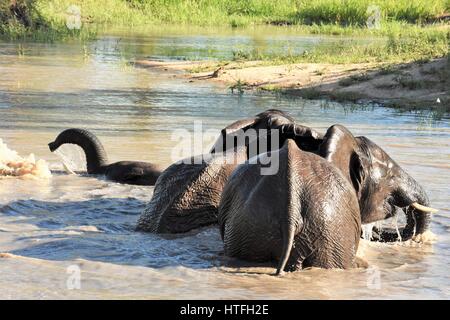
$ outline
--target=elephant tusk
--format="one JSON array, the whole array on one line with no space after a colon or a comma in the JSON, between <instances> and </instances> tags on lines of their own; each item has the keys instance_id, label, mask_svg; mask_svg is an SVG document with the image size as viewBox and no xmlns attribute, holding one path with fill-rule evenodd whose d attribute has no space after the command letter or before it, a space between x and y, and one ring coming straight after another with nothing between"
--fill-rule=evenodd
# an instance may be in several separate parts
<instances>
[{"instance_id":1,"label":"elephant tusk","mask_svg":"<svg viewBox=\"0 0 450 320\"><path fill-rule=\"evenodd\" d=\"M413 206L414 208L424 212L434 213L438 212L438 210L433 208L421 205L419 203L415 202L411 204L412 208Z\"/></svg>"}]
</instances>

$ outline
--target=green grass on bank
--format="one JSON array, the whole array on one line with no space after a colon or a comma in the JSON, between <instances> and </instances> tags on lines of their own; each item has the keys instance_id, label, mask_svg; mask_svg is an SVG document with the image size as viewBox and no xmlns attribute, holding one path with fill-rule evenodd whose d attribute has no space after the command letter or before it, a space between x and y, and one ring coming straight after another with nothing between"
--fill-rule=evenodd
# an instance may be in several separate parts
<instances>
[{"instance_id":1,"label":"green grass on bank","mask_svg":"<svg viewBox=\"0 0 450 320\"><path fill-rule=\"evenodd\" d=\"M420 23L434 20L437 17L449 11L450 5L450 1L446 0L378 0L322 0L308 1L300 1L297 14L291 17L295 22L306 23L316 23L350 25L356 25L363 26L373 17L379 13L382 22L391 21L406 21L412 23Z\"/></svg>"},{"instance_id":2,"label":"green grass on bank","mask_svg":"<svg viewBox=\"0 0 450 320\"><path fill-rule=\"evenodd\" d=\"M327 44L315 46L312 50L297 54L288 49L285 54L268 54L257 51L259 50L245 51L238 50L233 52L233 61L260 61L264 65L272 65L302 63L306 62L313 63L331 63L335 64L354 63L377 63L381 62L392 63L403 63L415 61L424 62L431 59L448 56L450 40L450 31L439 31L431 29L424 29L410 34L408 30L403 33L395 31L388 33L386 39L382 41L377 41L367 44L363 44L356 42L344 42L332 45Z\"/></svg>"},{"instance_id":3,"label":"green grass on bank","mask_svg":"<svg viewBox=\"0 0 450 320\"><path fill-rule=\"evenodd\" d=\"M43 9L42 5L45 1L31 0L0 0L0 37L6 38L12 40L22 40L27 39L31 40L51 42L57 40L71 39L75 38L83 40L95 37L95 31L84 27L71 29L67 27L65 19L57 18L55 14L50 14ZM45 3L49 5L51 1Z\"/></svg>"},{"instance_id":4,"label":"green grass on bank","mask_svg":"<svg viewBox=\"0 0 450 320\"><path fill-rule=\"evenodd\" d=\"M0 0L0 33L16 37L22 34L28 35L32 31L46 31L64 36L78 33L83 36L82 30L69 31L65 25L68 8L73 5L80 7L83 25L98 24L137 26L152 24L185 24L205 26L230 26L235 27L269 23L308 26L303 28L302 32L340 34L349 32L348 25L354 30L358 27L364 27L379 15L381 29L393 22L404 22L415 24L430 23L450 12L450 0L288 0L126 0Z\"/></svg>"},{"instance_id":5,"label":"green grass on bank","mask_svg":"<svg viewBox=\"0 0 450 320\"><path fill-rule=\"evenodd\" d=\"M247 52L235 51L235 60L261 60L268 64L308 62L348 63L359 62L400 62L424 60L448 55L449 37L449 24L434 24L435 19L450 12L450 0L264 0L73 0L0 0L0 36L12 39L29 39L43 41L52 41L70 38L89 39L95 36L96 27L100 25L115 26L140 26L160 24L183 24L207 26L225 26L232 27L271 23L292 25L297 32L307 34L324 34L373 37L383 36L381 40L365 45L359 43L331 46L317 46L313 50L299 54L294 54L289 51L282 55L264 55L256 51ZM81 29L70 29L66 26L69 7L75 5L81 9ZM367 23L374 12L379 15L380 23L376 28L368 28Z\"/></svg>"},{"instance_id":6,"label":"green grass on bank","mask_svg":"<svg viewBox=\"0 0 450 320\"><path fill-rule=\"evenodd\" d=\"M376 6L379 10L382 22L391 21L406 21L412 23L420 23L430 21L450 11L450 0L302 0L159 0L36 0L39 8L43 15L52 19L61 19L69 5L78 5L82 10L83 17L94 23L105 24L141 25L152 23L187 24L210 26L215 25L242 26L265 23L298 24L329 24L361 26L365 26L370 17L376 15Z\"/></svg>"}]
</instances>

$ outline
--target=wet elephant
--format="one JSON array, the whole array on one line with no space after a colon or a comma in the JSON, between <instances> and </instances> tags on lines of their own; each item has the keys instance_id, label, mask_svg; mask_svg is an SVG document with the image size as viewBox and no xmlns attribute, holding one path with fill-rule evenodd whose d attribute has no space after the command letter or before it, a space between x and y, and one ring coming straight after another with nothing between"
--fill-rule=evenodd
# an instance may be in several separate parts
<instances>
[{"instance_id":1,"label":"wet elephant","mask_svg":"<svg viewBox=\"0 0 450 320\"><path fill-rule=\"evenodd\" d=\"M54 141L49 143L49 148L51 152L56 151L61 145L68 144L75 144L82 148L86 156L87 170L89 174L103 175L109 180L125 184L144 185L154 185L162 170L159 166L151 163L138 161L123 161L112 163L108 163L106 151L98 138L89 130L73 128L65 130L58 135Z\"/></svg>"},{"instance_id":2,"label":"wet elephant","mask_svg":"<svg viewBox=\"0 0 450 320\"><path fill-rule=\"evenodd\" d=\"M208 155L202 155L185 159L179 163L172 164L160 176L156 184L152 198L139 218L136 229L140 231L158 233L183 233L204 226L215 224L217 220L217 208L220 201L222 189L235 167L246 160L246 149L242 148L235 151L222 154Z\"/></svg>"},{"instance_id":3,"label":"wet elephant","mask_svg":"<svg viewBox=\"0 0 450 320\"><path fill-rule=\"evenodd\" d=\"M356 253L361 232L361 224L385 219L397 214L400 208L408 208L407 213L412 219L403 232L404 238L420 235L428 229L430 220L430 211L428 199L422 187L387 155L382 149L365 137L354 137L344 126L336 125L329 128L316 152L305 152L292 140L288 139L281 150L273 153L279 161L279 171L272 175L261 175L261 165L247 162L237 167L225 186L218 212L218 219L226 255L250 261L267 261L274 260L278 262L277 273L311 266L326 268L349 268L357 265ZM259 156L266 163L267 153Z\"/></svg>"},{"instance_id":4,"label":"wet elephant","mask_svg":"<svg viewBox=\"0 0 450 320\"><path fill-rule=\"evenodd\" d=\"M182 233L199 227L217 223L217 210L220 200L223 187L236 166L252 157L250 150L255 150L259 153L259 146L265 143L271 144L270 131L259 131L263 129L278 129L282 127L292 131L293 125L293 119L282 111L276 110L268 110L253 117L237 121L223 129L212 149L210 154L190 158L170 166L162 173L156 184L153 196L138 221L137 230L142 231L161 233ZM305 143L310 143L311 137L319 137L318 133L307 127L296 125L298 142L304 137ZM247 134L253 128L256 134Z\"/></svg>"},{"instance_id":5,"label":"wet elephant","mask_svg":"<svg viewBox=\"0 0 450 320\"><path fill-rule=\"evenodd\" d=\"M428 197L423 187L391 158L383 149L366 137L354 137L349 130L340 125L335 125L329 128L318 151L319 155L323 157L337 167L352 184L357 195L360 207L362 224L366 224L386 219L394 216L402 211L406 214L407 224L401 233L402 240L408 240L414 237L419 237L429 229L431 214L437 210L430 208ZM396 236L384 233L385 240L397 240Z\"/></svg>"}]
</instances>

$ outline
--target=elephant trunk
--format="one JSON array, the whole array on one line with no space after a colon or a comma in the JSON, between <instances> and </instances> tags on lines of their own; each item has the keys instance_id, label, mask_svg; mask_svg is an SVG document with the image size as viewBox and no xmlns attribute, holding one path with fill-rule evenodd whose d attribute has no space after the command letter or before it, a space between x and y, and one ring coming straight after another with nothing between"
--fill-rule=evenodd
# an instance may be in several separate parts
<instances>
[{"instance_id":1,"label":"elephant trunk","mask_svg":"<svg viewBox=\"0 0 450 320\"><path fill-rule=\"evenodd\" d=\"M422 234L429 229L429 227L431 220L431 214L422 212L416 209L409 207L406 210L407 222L406 226L402 233L402 240L408 240L412 238L416 235Z\"/></svg>"},{"instance_id":2,"label":"elephant trunk","mask_svg":"<svg viewBox=\"0 0 450 320\"><path fill-rule=\"evenodd\" d=\"M422 234L428 230L431 222L431 212L428 212L417 209L412 206L406 208L407 223L403 233L402 238L409 239L417 235ZM422 189L420 196L416 202L424 206L428 206L429 202L428 198Z\"/></svg>"},{"instance_id":3,"label":"elephant trunk","mask_svg":"<svg viewBox=\"0 0 450 320\"><path fill-rule=\"evenodd\" d=\"M106 152L103 146L97 137L89 131L81 129L69 129L60 133L57 137L54 142L49 143L49 147L51 152L53 152L58 149L61 145L66 144L73 144L77 145L81 147L85 153L87 164L87 170L89 174L103 174L104 168L108 162Z\"/></svg>"},{"instance_id":4,"label":"elephant trunk","mask_svg":"<svg viewBox=\"0 0 450 320\"><path fill-rule=\"evenodd\" d=\"M406 182L402 186L400 191L397 192L398 206L406 208L404 209L407 219L407 223L402 233L402 239L406 240L410 239L416 235L422 234L428 230L431 222L431 215L428 196L422 186L417 183L414 179L405 173L404 173L402 181Z\"/></svg>"}]
</instances>

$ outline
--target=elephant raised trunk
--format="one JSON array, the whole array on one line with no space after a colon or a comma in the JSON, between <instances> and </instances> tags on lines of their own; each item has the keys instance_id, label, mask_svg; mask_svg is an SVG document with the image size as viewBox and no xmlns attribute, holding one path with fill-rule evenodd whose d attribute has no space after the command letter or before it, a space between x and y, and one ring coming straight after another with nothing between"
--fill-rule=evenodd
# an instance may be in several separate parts
<instances>
[{"instance_id":1,"label":"elephant raised trunk","mask_svg":"<svg viewBox=\"0 0 450 320\"><path fill-rule=\"evenodd\" d=\"M58 149L61 145L66 144L74 144L80 146L84 151L86 156L87 166L87 172L90 174L102 174L105 167L108 163L107 156L106 152L103 146L97 137L93 134L86 130L80 129L67 129L58 135L54 142L49 143L49 147L51 152L53 152Z\"/></svg>"},{"instance_id":2,"label":"elephant raised trunk","mask_svg":"<svg viewBox=\"0 0 450 320\"><path fill-rule=\"evenodd\" d=\"M161 168L151 163L138 161L121 161L114 163L108 164L106 152L103 146L97 137L91 132L82 129L72 128L61 132L54 141L48 144L50 151L54 152L62 145L67 143L78 145L84 150L87 164L87 172L90 174L105 175L107 179L113 181L121 183L139 185L154 185L156 181L161 173Z\"/></svg>"}]
</instances>

